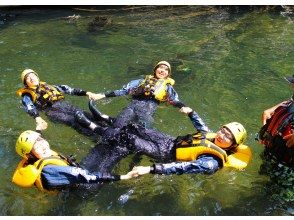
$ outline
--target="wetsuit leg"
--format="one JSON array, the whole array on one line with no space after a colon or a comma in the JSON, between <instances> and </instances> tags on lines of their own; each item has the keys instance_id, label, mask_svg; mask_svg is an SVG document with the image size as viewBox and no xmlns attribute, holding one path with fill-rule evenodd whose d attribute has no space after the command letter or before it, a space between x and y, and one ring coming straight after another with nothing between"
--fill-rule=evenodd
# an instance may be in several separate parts
<instances>
[{"instance_id":1,"label":"wetsuit leg","mask_svg":"<svg viewBox=\"0 0 294 220\"><path fill-rule=\"evenodd\" d=\"M154 114L158 106L158 103L153 100L138 100L137 99L136 104L134 107L134 111L136 115L136 122L142 125L147 128L151 128L154 122Z\"/></svg>"},{"instance_id":2,"label":"wetsuit leg","mask_svg":"<svg viewBox=\"0 0 294 220\"><path fill-rule=\"evenodd\" d=\"M91 112L93 116L96 121L103 121L107 123L108 125L112 125L115 119L116 118L113 118L99 111L95 105L94 101L92 100L90 100L88 105Z\"/></svg>"},{"instance_id":3,"label":"wetsuit leg","mask_svg":"<svg viewBox=\"0 0 294 220\"><path fill-rule=\"evenodd\" d=\"M116 118L113 124L113 127L117 128L121 128L127 125L127 124L135 119L134 107L133 107L135 103L134 104L134 100L130 105L123 109L123 110Z\"/></svg>"},{"instance_id":4,"label":"wetsuit leg","mask_svg":"<svg viewBox=\"0 0 294 220\"><path fill-rule=\"evenodd\" d=\"M119 128L114 129L110 127L106 129L99 129L100 133L102 136L102 140L97 143L95 147L91 149L87 156L80 162L81 166L88 170L92 172L96 171L105 172L110 172L117 163L123 158L130 154L130 150L122 144L121 136L121 132Z\"/></svg>"},{"instance_id":5,"label":"wetsuit leg","mask_svg":"<svg viewBox=\"0 0 294 220\"><path fill-rule=\"evenodd\" d=\"M137 123L141 124L145 127L149 127L148 128L152 127L152 125L154 121L153 117L158 105L158 103L153 100L140 100L134 99L129 106L128 106L118 115L113 124L114 127L121 128L126 125L130 123Z\"/></svg>"},{"instance_id":6,"label":"wetsuit leg","mask_svg":"<svg viewBox=\"0 0 294 220\"><path fill-rule=\"evenodd\" d=\"M121 159L125 157L131 153L135 153L142 154L149 156L161 162L169 162L174 159L174 142L175 138L160 132L154 129L147 129L140 125L133 125L131 124L122 128L115 128L109 127L106 129L99 126L99 133L102 137L102 139L89 153L86 157L82 160L81 165L85 168L92 172L94 171L109 172Z\"/></svg>"},{"instance_id":7,"label":"wetsuit leg","mask_svg":"<svg viewBox=\"0 0 294 220\"><path fill-rule=\"evenodd\" d=\"M132 124L123 128L121 132L121 142L126 143L126 147L130 149L133 153L137 153L146 155L155 159L159 161L164 162L170 161L174 159L174 142L175 138L163 133L153 129L144 128L143 126L134 124L133 126Z\"/></svg>"},{"instance_id":8,"label":"wetsuit leg","mask_svg":"<svg viewBox=\"0 0 294 220\"><path fill-rule=\"evenodd\" d=\"M84 127L77 122L75 118L75 113L78 111L84 111L80 109L65 101L58 101L53 104L53 105L49 107L44 110L45 113L50 119L51 120L55 122L63 123L74 128L74 129L83 134L88 136L92 136L95 140L97 138L97 134L90 129ZM84 112L87 117L91 120L93 120L93 118L91 114L87 112Z\"/></svg>"}]
</instances>

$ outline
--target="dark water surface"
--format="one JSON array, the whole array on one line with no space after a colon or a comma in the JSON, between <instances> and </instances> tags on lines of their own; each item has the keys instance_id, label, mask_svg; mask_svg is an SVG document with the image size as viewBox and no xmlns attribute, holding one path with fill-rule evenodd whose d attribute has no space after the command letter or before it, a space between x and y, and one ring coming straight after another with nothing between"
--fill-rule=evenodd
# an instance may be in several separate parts
<instances>
[{"instance_id":1,"label":"dark water surface","mask_svg":"<svg viewBox=\"0 0 294 220\"><path fill-rule=\"evenodd\" d=\"M0 26L0 93L1 97L0 114L0 158L2 162L0 166L0 215L289 215L293 214L293 185L287 198L281 195L281 189L272 182L267 175L258 174L262 163L260 155L264 148L253 139L261 126L260 117L263 110L291 96L291 89L283 77L293 74L293 21L281 14L259 10L249 12L231 13L213 8L200 8L196 6L185 6L180 8L170 7L162 9L136 10L111 10L91 12L75 11L66 9L46 10L30 10L16 11L17 17L13 20ZM36 128L34 120L25 113L15 92L21 85L20 74L23 69L30 68L38 72L42 80L52 84L66 84L96 92L102 92L119 88L124 84L145 74L150 74L153 66L158 60L168 60L172 65L173 77L176 81L175 88L183 101L198 112L212 130L217 130L220 125L232 121L242 122L248 132L247 144L252 147L253 157L247 169L241 172L226 168L222 169L212 176L202 175L161 176L157 175L147 175L136 179L106 184L100 189L93 192L79 190L52 195L43 194L34 188L26 189L19 188L11 183L12 174L20 159L14 149L16 139L23 130ZM94 145L93 141L65 125L49 122L49 128L43 133L54 149L65 154L76 154L78 161L82 159ZM187 134L194 131L191 122L176 109L170 106L162 105L157 112L155 118L155 127L174 136ZM128 99L120 97L98 101L101 110L113 116L129 103ZM111 24L96 32L88 32L88 24L98 15L111 18ZM113 172L122 174L129 170L130 156L119 163ZM66 96L67 100L87 110L87 99L83 97L74 97ZM153 162L145 156L140 164L147 165ZM80 16L76 19L66 18L73 15Z\"/></svg>"}]
</instances>

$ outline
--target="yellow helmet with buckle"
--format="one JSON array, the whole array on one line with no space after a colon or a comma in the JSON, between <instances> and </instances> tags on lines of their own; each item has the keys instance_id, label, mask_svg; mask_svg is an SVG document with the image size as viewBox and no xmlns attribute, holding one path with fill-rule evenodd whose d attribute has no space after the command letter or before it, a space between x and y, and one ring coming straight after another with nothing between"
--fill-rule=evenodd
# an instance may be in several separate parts
<instances>
[{"instance_id":1,"label":"yellow helmet with buckle","mask_svg":"<svg viewBox=\"0 0 294 220\"><path fill-rule=\"evenodd\" d=\"M235 140L238 145L243 144L247 137L247 133L243 125L237 122L233 122L229 123L222 126L225 127L230 130L230 131L233 135Z\"/></svg>"},{"instance_id":2,"label":"yellow helmet with buckle","mask_svg":"<svg viewBox=\"0 0 294 220\"><path fill-rule=\"evenodd\" d=\"M153 70L154 72L154 74L159 65L164 65L168 67L169 71L169 75L171 75L171 65L166 61L162 61L158 62L155 66Z\"/></svg>"},{"instance_id":3,"label":"yellow helmet with buckle","mask_svg":"<svg viewBox=\"0 0 294 220\"><path fill-rule=\"evenodd\" d=\"M30 69L25 69L21 74L21 79L24 84L25 84L25 79L26 75L30 73L34 73L38 78L39 76L38 75L34 70Z\"/></svg>"},{"instance_id":4,"label":"yellow helmet with buckle","mask_svg":"<svg viewBox=\"0 0 294 220\"><path fill-rule=\"evenodd\" d=\"M29 130L22 132L18 138L16 142L16 147L15 145L16 151L21 157L26 158L26 154L28 154L30 153L32 149L34 144L38 138L41 134L37 132Z\"/></svg>"}]
</instances>

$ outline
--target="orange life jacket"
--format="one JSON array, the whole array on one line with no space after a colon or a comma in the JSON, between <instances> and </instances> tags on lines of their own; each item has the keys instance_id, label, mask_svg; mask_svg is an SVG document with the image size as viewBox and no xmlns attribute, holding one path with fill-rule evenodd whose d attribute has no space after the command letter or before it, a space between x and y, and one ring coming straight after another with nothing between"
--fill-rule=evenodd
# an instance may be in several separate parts
<instances>
[{"instance_id":1,"label":"orange life jacket","mask_svg":"<svg viewBox=\"0 0 294 220\"><path fill-rule=\"evenodd\" d=\"M55 102L64 99L64 95L60 92L53 86L50 85L45 82L40 82L39 86L35 87L25 87L17 90L17 95L21 97L27 94L31 96L33 103L37 105L37 107L43 108L49 105L51 105Z\"/></svg>"}]
</instances>

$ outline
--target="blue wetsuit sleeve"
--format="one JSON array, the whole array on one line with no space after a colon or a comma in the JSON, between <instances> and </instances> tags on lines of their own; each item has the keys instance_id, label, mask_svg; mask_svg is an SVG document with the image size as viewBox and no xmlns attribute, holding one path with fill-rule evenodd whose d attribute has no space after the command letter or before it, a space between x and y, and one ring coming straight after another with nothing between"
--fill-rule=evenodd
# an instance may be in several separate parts
<instances>
[{"instance_id":1,"label":"blue wetsuit sleeve","mask_svg":"<svg viewBox=\"0 0 294 220\"><path fill-rule=\"evenodd\" d=\"M167 87L168 98L167 99L168 103L169 103L174 106L180 108L184 107L186 105L180 101L177 93L173 88L172 86L168 84Z\"/></svg>"},{"instance_id":2,"label":"blue wetsuit sleeve","mask_svg":"<svg viewBox=\"0 0 294 220\"><path fill-rule=\"evenodd\" d=\"M201 118L197 113L198 112L193 111L187 115L189 116L189 117L192 123L197 130L198 131L202 133L206 133L211 131L210 130Z\"/></svg>"},{"instance_id":3,"label":"blue wetsuit sleeve","mask_svg":"<svg viewBox=\"0 0 294 220\"><path fill-rule=\"evenodd\" d=\"M46 165L42 170L41 177L43 186L47 189L61 188L78 184L87 183L95 183L102 182L115 181L120 180L120 176L118 175L114 175L107 173L103 173L97 172L93 173L89 173L89 171L81 168L70 166Z\"/></svg>"},{"instance_id":4,"label":"blue wetsuit sleeve","mask_svg":"<svg viewBox=\"0 0 294 220\"><path fill-rule=\"evenodd\" d=\"M35 118L39 116L39 113L37 109L32 100L30 95L24 95L22 98L22 103L26 112L31 116Z\"/></svg>"},{"instance_id":5,"label":"blue wetsuit sleeve","mask_svg":"<svg viewBox=\"0 0 294 220\"><path fill-rule=\"evenodd\" d=\"M70 86L66 85L57 85L59 86L54 85L55 88L59 91L66 94L80 96L86 96L86 93L87 91L77 88L71 88Z\"/></svg>"},{"instance_id":6,"label":"blue wetsuit sleeve","mask_svg":"<svg viewBox=\"0 0 294 220\"><path fill-rule=\"evenodd\" d=\"M154 164L151 169L151 173L160 174L170 175L171 174L176 174L178 175L191 173L195 174L199 173L206 174L212 174L216 172L220 167L222 165L220 165L218 160L212 156L202 155L204 156L200 156L197 160L186 162L177 162L162 164Z\"/></svg>"},{"instance_id":7,"label":"blue wetsuit sleeve","mask_svg":"<svg viewBox=\"0 0 294 220\"><path fill-rule=\"evenodd\" d=\"M105 96L108 97L125 96L129 94L141 84L142 80L143 79L136 79L138 80L134 80L125 85L124 85L122 89L116 90L109 92L105 93Z\"/></svg>"}]
</instances>

